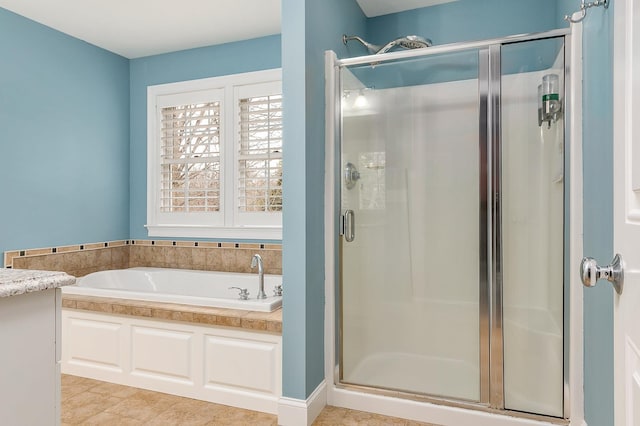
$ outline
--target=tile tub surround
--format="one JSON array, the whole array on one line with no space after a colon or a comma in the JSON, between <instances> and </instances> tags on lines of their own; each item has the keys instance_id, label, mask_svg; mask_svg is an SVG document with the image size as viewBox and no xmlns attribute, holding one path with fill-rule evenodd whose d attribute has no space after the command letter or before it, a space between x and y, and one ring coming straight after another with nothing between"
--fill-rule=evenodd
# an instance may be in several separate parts
<instances>
[{"instance_id":1,"label":"tile tub surround","mask_svg":"<svg viewBox=\"0 0 640 426\"><path fill-rule=\"evenodd\" d=\"M74 284L76 280L74 277L62 272L8 269L0 269L0 297L5 297L14 296L39 291L57 288Z\"/></svg>"},{"instance_id":2,"label":"tile tub surround","mask_svg":"<svg viewBox=\"0 0 640 426\"><path fill-rule=\"evenodd\" d=\"M251 257L256 253L262 256L266 273L280 275L282 271L281 244L232 243L156 240L120 240L116 241L36 249L15 250L5 252L4 259L5 268L49 270L64 271L74 276L79 277L98 271L142 266L251 273L250 265Z\"/></svg>"},{"instance_id":3,"label":"tile tub surround","mask_svg":"<svg viewBox=\"0 0 640 426\"><path fill-rule=\"evenodd\" d=\"M211 325L240 328L255 331L262 331L281 335L282 329L282 308L272 312L258 312L229 309L203 307L165 303L137 301L133 300L73 295L64 294L62 298L62 307L66 309L73 309L120 315L125 315L165 320L178 321L206 325Z\"/></svg>"}]
</instances>

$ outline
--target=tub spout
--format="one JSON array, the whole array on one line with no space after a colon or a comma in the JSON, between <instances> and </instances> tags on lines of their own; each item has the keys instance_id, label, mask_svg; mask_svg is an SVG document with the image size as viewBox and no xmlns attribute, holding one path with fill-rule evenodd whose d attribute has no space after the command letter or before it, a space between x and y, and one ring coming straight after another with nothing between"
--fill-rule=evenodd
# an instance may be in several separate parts
<instances>
[{"instance_id":1,"label":"tub spout","mask_svg":"<svg viewBox=\"0 0 640 426\"><path fill-rule=\"evenodd\" d=\"M252 269L257 266L258 270L259 286L257 298L260 299L266 299L267 297L264 290L264 271L262 258L259 254L255 254L252 259L251 264Z\"/></svg>"}]
</instances>

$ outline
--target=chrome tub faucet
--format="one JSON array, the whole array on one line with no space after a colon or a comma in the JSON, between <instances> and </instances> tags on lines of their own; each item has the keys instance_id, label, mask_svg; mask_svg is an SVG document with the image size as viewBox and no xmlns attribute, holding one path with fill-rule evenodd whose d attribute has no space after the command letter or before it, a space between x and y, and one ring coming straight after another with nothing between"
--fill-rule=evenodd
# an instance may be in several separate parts
<instances>
[{"instance_id":1,"label":"chrome tub faucet","mask_svg":"<svg viewBox=\"0 0 640 426\"><path fill-rule=\"evenodd\" d=\"M258 292L257 299L266 299L267 297L264 290L264 271L262 258L259 254L255 254L252 259L251 264L252 269L257 266L258 268L259 287Z\"/></svg>"}]
</instances>

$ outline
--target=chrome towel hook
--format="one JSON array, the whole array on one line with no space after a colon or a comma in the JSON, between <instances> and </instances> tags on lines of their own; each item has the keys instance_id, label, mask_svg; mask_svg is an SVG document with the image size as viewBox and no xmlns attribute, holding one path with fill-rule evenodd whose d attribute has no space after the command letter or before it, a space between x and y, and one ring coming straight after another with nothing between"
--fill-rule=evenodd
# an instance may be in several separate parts
<instances>
[{"instance_id":1,"label":"chrome towel hook","mask_svg":"<svg viewBox=\"0 0 640 426\"><path fill-rule=\"evenodd\" d=\"M573 19L572 15L565 15L564 20L573 23L578 23L582 21L586 18L587 13L587 9L594 7L604 6L605 9L607 9L609 5L609 0L596 0L592 2L586 2L585 0L581 0L580 9L581 16L577 19Z\"/></svg>"}]
</instances>

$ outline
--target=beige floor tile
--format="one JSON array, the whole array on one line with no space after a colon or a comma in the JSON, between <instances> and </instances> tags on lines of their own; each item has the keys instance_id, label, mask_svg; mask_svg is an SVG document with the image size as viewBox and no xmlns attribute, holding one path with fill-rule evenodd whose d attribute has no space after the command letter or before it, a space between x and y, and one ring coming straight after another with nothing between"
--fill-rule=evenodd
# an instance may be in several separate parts
<instances>
[{"instance_id":1,"label":"beige floor tile","mask_svg":"<svg viewBox=\"0 0 640 426\"><path fill-rule=\"evenodd\" d=\"M173 405L180 401L180 398L160 393L153 392L145 390L140 390L127 398L120 400L118 403L106 409L107 413L115 414L132 418L145 422L149 421L168 409Z\"/></svg>"},{"instance_id":2,"label":"beige floor tile","mask_svg":"<svg viewBox=\"0 0 640 426\"><path fill-rule=\"evenodd\" d=\"M82 423L83 426L140 426L145 424L144 422L130 418L125 417L105 412L102 412L85 420Z\"/></svg>"},{"instance_id":3,"label":"beige floor tile","mask_svg":"<svg viewBox=\"0 0 640 426\"><path fill-rule=\"evenodd\" d=\"M66 374L61 374L61 382L62 386L66 386L85 385L93 386L98 385L105 382L82 377Z\"/></svg>"},{"instance_id":4,"label":"beige floor tile","mask_svg":"<svg viewBox=\"0 0 640 426\"><path fill-rule=\"evenodd\" d=\"M210 425L223 426L244 425L259 426L277 426L277 416L243 409L155 392L67 375L62 375L63 398L62 403L62 426L101 425L134 426L138 425L153 426L189 426ZM336 407L326 406L314 423L314 426L438 426L429 424Z\"/></svg>"},{"instance_id":5,"label":"beige floor tile","mask_svg":"<svg viewBox=\"0 0 640 426\"><path fill-rule=\"evenodd\" d=\"M62 413L61 418L62 422L74 424L79 424L84 420L101 412L119 402L120 399L111 397L107 395L101 395L88 392L84 392L63 400L61 406Z\"/></svg>"},{"instance_id":6,"label":"beige floor tile","mask_svg":"<svg viewBox=\"0 0 640 426\"><path fill-rule=\"evenodd\" d=\"M65 385L63 384L61 387L61 395L62 401L66 400L78 394L86 392L94 386L89 384Z\"/></svg>"},{"instance_id":7,"label":"beige floor tile","mask_svg":"<svg viewBox=\"0 0 640 426\"><path fill-rule=\"evenodd\" d=\"M314 422L312 426L323 426L336 425L343 421L349 410L341 408L329 406L326 406Z\"/></svg>"},{"instance_id":8,"label":"beige floor tile","mask_svg":"<svg viewBox=\"0 0 640 426\"><path fill-rule=\"evenodd\" d=\"M204 401L196 400L192 399L182 398L183 399L172 406L172 410L181 411L192 412L212 419L219 414L229 407L222 405Z\"/></svg>"},{"instance_id":9,"label":"beige floor tile","mask_svg":"<svg viewBox=\"0 0 640 426\"><path fill-rule=\"evenodd\" d=\"M361 411L349 410L346 417L352 421L356 424L360 425L377 426L404 426L407 420L398 418L382 416L380 415Z\"/></svg>"},{"instance_id":10,"label":"beige floor tile","mask_svg":"<svg viewBox=\"0 0 640 426\"><path fill-rule=\"evenodd\" d=\"M169 426L173 425L188 426L203 426L207 424L211 421L211 417L192 412L172 409L165 411L149 421L146 424L150 426Z\"/></svg>"},{"instance_id":11,"label":"beige floor tile","mask_svg":"<svg viewBox=\"0 0 640 426\"><path fill-rule=\"evenodd\" d=\"M90 392L95 393L107 395L118 398L128 398L136 394L140 389L132 387L120 385L112 383L104 382L100 382L99 384L88 389Z\"/></svg>"},{"instance_id":12,"label":"beige floor tile","mask_svg":"<svg viewBox=\"0 0 640 426\"><path fill-rule=\"evenodd\" d=\"M379 415L371 413L341 408L337 407L327 406L313 423L313 426L403 426L438 426L419 422L414 422L403 419Z\"/></svg>"},{"instance_id":13,"label":"beige floor tile","mask_svg":"<svg viewBox=\"0 0 640 426\"><path fill-rule=\"evenodd\" d=\"M277 416L263 413L224 406L220 406L223 407L218 411L213 420L208 423L208 425L255 425L266 426L277 425Z\"/></svg>"}]
</instances>

